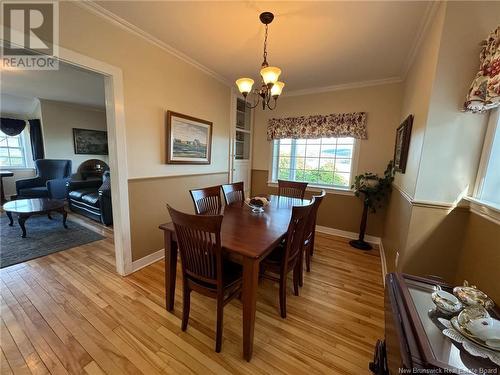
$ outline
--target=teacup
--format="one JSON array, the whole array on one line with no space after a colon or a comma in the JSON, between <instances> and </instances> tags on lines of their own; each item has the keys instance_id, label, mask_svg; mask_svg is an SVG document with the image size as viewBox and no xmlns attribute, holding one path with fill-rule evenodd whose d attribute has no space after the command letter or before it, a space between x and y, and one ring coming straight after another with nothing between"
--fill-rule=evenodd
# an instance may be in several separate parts
<instances>
[{"instance_id":1,"label":"teacup","mask_svg":"<svg viewBox=\"0 0 500 375\"><path fill-rule=\"evenodd\" d=\"M439 312L446 314L453 314L457 313L462 309L462 305L458 298L452 294L442 290L438 290L433 292L431 296L432 300L436 306Z\"/></svg>"}]
</instances>

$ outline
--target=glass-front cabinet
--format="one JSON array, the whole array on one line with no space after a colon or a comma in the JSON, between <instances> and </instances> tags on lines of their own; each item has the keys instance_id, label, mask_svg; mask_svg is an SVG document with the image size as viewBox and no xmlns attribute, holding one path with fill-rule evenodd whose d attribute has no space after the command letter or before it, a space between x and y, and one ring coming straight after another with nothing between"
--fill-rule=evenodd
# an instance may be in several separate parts
<instances>
[{"instance_id":1,"label":"glass-front cabinet","mask_svg":"<svg viewBox=\"0 0 500 375\"><path fill-rule=\"evenodd\" d=\"M251 110L247 107L242 99L237 98L236 107L236 117L235 146L234 145L235 154L234 155L236 160L249 160L250 156L251 138Z\"/></svg>"},{"instance_id":2,"label":"glass-front cabinet","mask_svg":"<svg viewBox=\"0 0 500 375\"><path fill-rule=\"evenodd\" d=\"M252 113L251 109L247 107L244 100L234 95L232 103L233 112L232 115L232 121L233 131L231 167L230 180L233 182L243 181L245 186L245 193L247 197L250 191L251 175L251 158L252 136Z\"/></svg>"}]
</instances>

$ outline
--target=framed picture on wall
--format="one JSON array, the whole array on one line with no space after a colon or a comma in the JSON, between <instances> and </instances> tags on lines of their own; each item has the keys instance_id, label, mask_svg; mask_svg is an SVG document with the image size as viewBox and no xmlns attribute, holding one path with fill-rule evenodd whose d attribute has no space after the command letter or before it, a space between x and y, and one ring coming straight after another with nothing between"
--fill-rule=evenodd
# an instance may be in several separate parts
<instances>
[{"instance_id":1,"label":"framed picture on wall","mask_svg":"<svg viewBox=\"0 0 500 375\"><path fill-rule=\"evenodd\" d=\"M167 111L167 146L166 155L168 164L210 164L211 160L212 122L207 121L171 111Z\"/></svg>"},{"instance_id":2,"label":"framed picture on wall","mask_svg":"<svg viewBox=\"0 0 500 375\"><path fill-rule=\"evenodd\" d=\"M413 120L413 115L409 115L397 129L396 132L396 136L394 156L394 165L395 171L405 174L406 166L407 161L410 142Z\"/></svg>"},{"instance_id":3,"label":"framed picture on wall","mask_svg":"<svg viewBox=\"0 0 500 375\"><path fill-rule=\"evenodd\" d=\"M107 132L105 131L86 129L73 128L74 148L75 154L107 155L108 155L108 147Z\"/></svg>"}]
</instances>

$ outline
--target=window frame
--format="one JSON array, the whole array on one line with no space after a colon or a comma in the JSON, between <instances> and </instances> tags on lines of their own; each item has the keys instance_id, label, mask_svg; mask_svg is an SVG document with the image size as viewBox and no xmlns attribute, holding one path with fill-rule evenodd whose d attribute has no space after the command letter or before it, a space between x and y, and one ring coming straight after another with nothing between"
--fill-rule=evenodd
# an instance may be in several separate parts
<instances>
[{"instance_id":1,"label":"window frame","mask_svg":"<svg viewBox=\"0 0 500 375\"><path fill-rule=\"evenodd\" d=\"M28 126L19 134L20 137L21 145L20 149L22 150L24 159L24 166L1 166L0 168L4 169L13 170L18 170L33 169L32 151L31 151L29 135ZM5 147L8 148L10 147Z\"/></svg>"},{"instance_id":2,"label":"window frame","mask_svg":"<svg viewBox=\"0 0 500 375\"><path fill-rule=\"evenodd\" d=\"M353 138L353 151L351 161L351 167L348 186L344 187L339 185L326 185L314 183L308 183L307 191L319 191L323 189L330 193L338 194L343 195L354 195L354 192L351 188L352 183L355 176L358 170L358 165L360 148L359 139ZM278 185L277 181L274 177L274 172L276 167L275 163L274 146L275 140L271 141L269 146L270 150L270 156L268 174L268 186L275 187Z\"/></svg>"},{"instance_id":3,"label":"window frame","mask_svg":"<svg viewBox=\"0 0 500 375\"><path fill-rule=\"evenodd\" d=\"M481 199L482 190L484 186L484 180L485 180L491 155L493 143L496 132L500 132L500 107L497 108L490 111L487 128L485 136L475 183L472 195L464 198L469 202L471 211L492 221L500 225L500 208L492 202L486 201Z\"/></svg>"}]
</instances>

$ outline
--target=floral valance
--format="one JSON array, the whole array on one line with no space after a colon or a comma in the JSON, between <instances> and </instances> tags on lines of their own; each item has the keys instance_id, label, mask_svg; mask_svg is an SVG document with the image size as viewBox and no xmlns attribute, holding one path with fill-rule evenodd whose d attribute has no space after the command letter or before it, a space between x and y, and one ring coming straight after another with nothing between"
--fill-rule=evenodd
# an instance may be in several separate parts
<instances>
[{"instance_id":1,"label":"floral valance","mask_svg":"<svg viewBox=\"0 0 500 375\"><path fill-rule=\"evenodd\" d=\"M288 138L296 139L301 138L307 138L311 139L316 138L341 137L352 137L360 139L367 139L366 120L366 112L355 112L351 113L321 115L317 115L282 118L273 118L268 120L267 136L268 140Z\"/></svg>"},{"instance_id":2,"label":"floral valance","mask_svg":"<svg viewBox=\"0 0 500 375\"><path fill-rule=\"evenodd\" d=\"M480 55L480 69L475 78L468 93L466 101L464 104L464 110L472 112L483 112L500 105L500 26L488 36L484 42Z\"/></svg>"}]
</instances>

